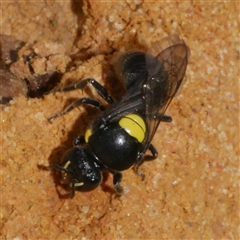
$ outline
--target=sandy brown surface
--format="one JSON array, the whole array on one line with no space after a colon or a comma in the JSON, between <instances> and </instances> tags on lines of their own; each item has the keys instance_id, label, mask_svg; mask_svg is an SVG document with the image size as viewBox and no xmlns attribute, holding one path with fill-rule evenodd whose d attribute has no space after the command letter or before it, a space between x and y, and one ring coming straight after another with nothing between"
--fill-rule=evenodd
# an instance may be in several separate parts
<instances>
[{"instance_id":1,"label":"sandy brown surface","mask_svg":"<svg viewBox=\"0 0 240 240\"><path fill-rule=\"evenodd\" d=\"M58 193L64 194L65 190L56 184L56 176L40 167L49 165L52 161L59 161L63 153L70 147L77 134L83 134L89 122L97 113L89 108L77 109L51 123L46 119L68 105L72 100L88 94L81 91L48 95L44 99L17 97L1 109L1 225L0 234L3 239L196 239L240 239L239 218L239 34L239 3L235 1L222 3L200 2L161 2L125 1L97 3L91 0L78 2L43 1L45 2L9 1L1 2L2 15L1 20L1 32L28 43L36 41L44 44L51 42L61 45L64 50L61 54L67 56L71 53L75 53L75 65L63 78L61 85L86 77L93 77L105 86L114 95L115 80L108 77L109 63L117 53L133 49L146 49L152 42L172 33L177 33L184 39L191 50L191 56L187 71L187 81L180 96L174 99L167 112L173 119L173 123L161 123L153 142L159 152L158 160L143 164L142 169L146 176L144 182L131 170L124 172L122 184L128 188L128 192L120 198L115 198L114 193L101 187L89 193L77 192L74 199L62 199ZM109 175L105 184L112 188L112 179Z\"/></svg>"}]
</instances>

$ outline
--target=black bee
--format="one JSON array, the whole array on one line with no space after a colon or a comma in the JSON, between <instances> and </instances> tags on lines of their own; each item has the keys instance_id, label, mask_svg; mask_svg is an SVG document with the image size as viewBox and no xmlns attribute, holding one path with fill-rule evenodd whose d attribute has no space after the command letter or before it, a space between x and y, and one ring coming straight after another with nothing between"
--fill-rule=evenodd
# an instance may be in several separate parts
<instances>
[{"instance_id":1,"label":"black bee","mask_svg":"<svg viewBox=\"0 0 240 240\"><path fill-rule=\"evenodd\" d=\"M103 179L102 172L106 170L113 174L113 184L116 192L119 196L123 193L123 189L120 185L122 177L122 171L134 167L136 173L144 179L144 174L139 172L139 166L147 159L153 159L157 158L158 152L151 143L155 133L161 121L170 122L172 118L164 114L171 101L179 89L184 77L188 63L189 49L183 40L181 40L176 34L163 39L159 42L154 44L150 52L146 53L142 52L134 51L124 54L120 59L118 63L118 73L126 88L126 92L119 102L114 102L113 98L108 94L107 90L96 81L90 78L82 80L73 85L49 92L68 91L76 89L82 89L88 84L92 85L100 96L111 106L107 109L97 100L89 98L83 98L76 100L63 111L48 119L51 121L60 116L83 104L91 105L98 108L103 112L94 120L90 128L86 130L85 135L78 136L74 143L74 147L70 148L63 156L61 164L52 164L50 167L61 171L64 182L70 185L71 189L71 197L75 195L75 190L82 191L91 191L100 185ZM152 156L145 156L146 150L150 150ZM154 56L157 51L158 55Z\"/></svg>"}]
</instances>

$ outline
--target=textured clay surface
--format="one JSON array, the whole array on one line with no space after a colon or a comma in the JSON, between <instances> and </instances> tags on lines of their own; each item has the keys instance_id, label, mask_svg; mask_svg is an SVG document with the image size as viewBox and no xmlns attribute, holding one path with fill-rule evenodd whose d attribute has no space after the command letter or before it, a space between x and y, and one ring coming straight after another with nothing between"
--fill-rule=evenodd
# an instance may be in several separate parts
<instances>
[{"instance_id":1,"label":"textured clay surface","mask_svg":"<svg viewBox=\"0 0 240 240\"><path fill-rule=\"evenodd\" d=\"M94 78L106 87L114 98L121 98L119 83L113 76L111 65L119 53L123 53L130 49L146 50L153 42L173 33L177 33L187 44L192 51L187 71L187 80L180 95L173 100L167 112L173 119L173 123L161 123L153 142L159 153L157 160L143 164L141 170L147 176L143 182L132 170L124 172L122 184L129 190L121 198L116 198L112 190L112 175L106 176L105 188L100 187L89 193L77 193L73 200L59 197L67 191L59 185L57 176L45 168L52 162L60 161L62 155L71 146L75 137L85 131L98 112L90 107L76 109L50 123L47 118L62 110L75 99L85 96L98 97L90 90L51 94L41 98L30 98L20 95L1 107L1 221L0 234L2 239L203 239L239 239L239 81L239 6L236 1L216 2L155 1L127 0L110 2L101 1L2 1L1 33L15 38L28 44L32 44L39 57L34 64L36 71L43 74L47 69L56 69L64 75L59 86L88 77ZM73 64L69 66L70 57Z\"/></svg>"}]
</instances>

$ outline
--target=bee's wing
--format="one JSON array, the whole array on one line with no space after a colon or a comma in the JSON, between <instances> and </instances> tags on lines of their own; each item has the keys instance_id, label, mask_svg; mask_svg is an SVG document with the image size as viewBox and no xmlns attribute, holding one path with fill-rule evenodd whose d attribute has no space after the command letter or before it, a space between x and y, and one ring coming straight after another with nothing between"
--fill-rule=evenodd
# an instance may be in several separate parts
<instances>
[{"instance_id":1,"label":"bee's wing","mask_svg":"<svg viewBox=\"0 0 240 240\"><path fill-rule=\"evenodd\" d=\"M148 72L148 77L146 83L144 87L144 93L146 100L146 115L149 128L149 134L145 144L147 149L149 145L165 112L172 99L177 92L183 80L187 66L189 53L189 49L183 40L180 40L177 35L172 35L172 36L165 38L159 42L154 44L153 48L151 50L150 54L148 53L146 57L146 64ZM156 57L152 57L153 55L153 51L158 51L159 53Z\"/></svg>"},{"instance_id":2,"label":"bee's wing","mask_svg":"<svg viewBox=\"0 0 240 240\"><path fill-rule=\"evenodd\" d=\"M145 99L144 95L143 94L143 86L147 79L147 71L143 72L142 74L135 82L127 91L124 95L121 100L108 109L103 112L102 118L105 123L109 121L115 121L115 119L118 119L124 116L129 113L138 112L141 114L145 115L146 110Z\"/></svg>"}]
</instances>

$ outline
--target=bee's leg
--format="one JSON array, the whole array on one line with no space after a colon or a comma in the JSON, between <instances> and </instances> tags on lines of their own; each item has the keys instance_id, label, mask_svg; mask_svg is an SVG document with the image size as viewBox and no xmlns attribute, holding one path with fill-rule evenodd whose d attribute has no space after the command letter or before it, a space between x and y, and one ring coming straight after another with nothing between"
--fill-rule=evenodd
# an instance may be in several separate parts
<instances>
[{"instance_id":1,"label":"bee's leg","mask_svg":"<svg viewBox=\"0 0 240 240\"><path fill-rule=\"evenodd\" d=\"M148 155L146 155L138 162L137 163L134 167L134 170L136 174L140 176L143 181L145 179L145 175L141 172L139 170L140 166L146 161L151 161L156 159L158 155L158 153L155 147L151 144L149 146L150 153L151 151L152 156Z\"/></svg>"},{"instance_id":2,"label":"bee's leg","mask_svg":"<svg viewBox=\"0 0 240 240\"><path fill-rule=\"evenodd\" d=\"M124 191L123 187L120 186L120 183L122 179L122 174L118 172L117 173L113 173L113 183L115 191L117 195L122 195Z\"/></svg>"},{"instance_id":3,"label":"bee's leg","mask_svg":"<svg viewBox=\"0 0 240 240\"><path fill-rule=\"evenodd\" d=\"M69 112L75 108L81 106L83 104L91 105L92 106L98 108L102 111L106 110L105 109L105 108L99 101L89 98L83 98L79 99L70 104L66 109L47 119L51 122L56 118L61 116Z\"/></svg>"},{"instance_id":4,"label":"bee's leg","mask_svg":"<svg viewBox=\"0 0 240 240\"><path fill-rule=\"evenodd\" d=\"M171 122L172 121L172 117L167 115L163 115L158 117L162 118L161 119L161 121L166 122Z\"/></svg>"},{"instance_id":5,"label":"bee's leg","mask_svg":"<svg viewBox=\"0 0 240 240\"><path fill-rule=\"evenodd\" d=\"M149 149L152 154L152 156L148 156L152 158L150 159L149 160L153 160L157 158L158 156L158 152L154 146L152 145L154 144L150 144L149 147ZM146 161L149 159L144 158L145 162Z\"/></svg>"},{"instance_id":6,"label":"bee's leg","mask_svg":"<svg viewBox=\"0 0 240 240\"><path fill-rule=\"evenodd\" d=\"M71 91L77 89L83 89L85 88L87 84L91 84L99 95L107 102L110 104L113 104L114 102L114 101L110 95L109 97L108 91L100 84L95 80L91 78L89 78L81 80L74 84L57 89L54 89L46 93L46 94L58 92L67 91Z\"/></svg>"}]
</instances>

